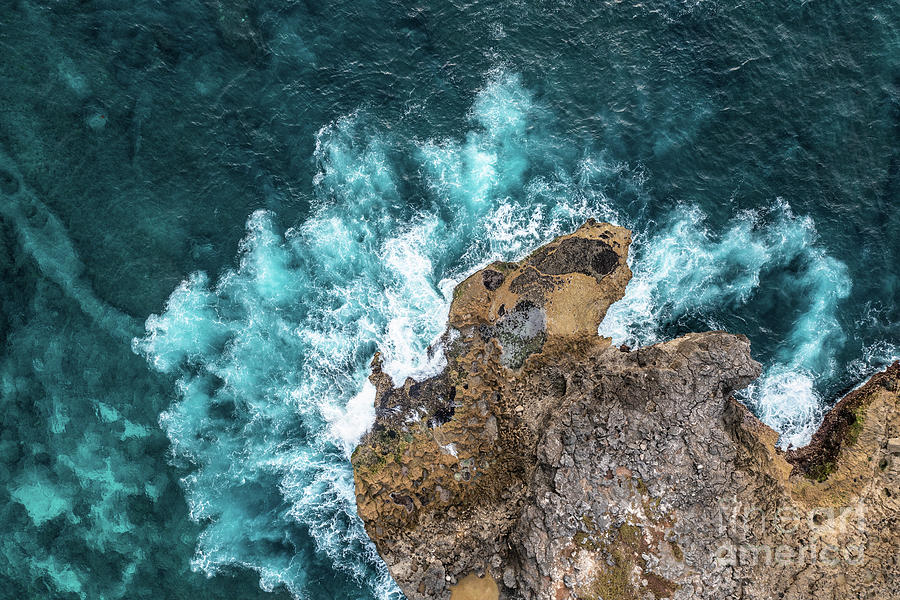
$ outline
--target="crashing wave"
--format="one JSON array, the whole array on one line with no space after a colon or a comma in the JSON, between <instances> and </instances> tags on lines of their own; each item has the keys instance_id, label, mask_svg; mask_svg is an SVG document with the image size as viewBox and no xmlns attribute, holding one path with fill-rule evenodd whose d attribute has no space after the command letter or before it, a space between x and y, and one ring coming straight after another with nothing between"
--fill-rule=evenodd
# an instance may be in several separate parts
<instances>
[{"instance_id":1,"label":"crashing wave","mask_svg":"<svg viewBox=\"0 0 900 600\"><path fill-rule=\"evenodd\" d=\"M316 142L315 210L308 220L282 232L274 214L260 210L249 218L237 265L214 279L203 273L193 274L171 294L164 312L147 319L145 335L132 344L155 368L178 378L178 399L160 418L177 460L193 469L182 482L193 519L204 525L193 567L211 575L236 564L257 570L265 590L284 584L297 598L309 598L316 566L326 562L381 599L399 597L357 516L348 455L372 420L372 389L365 381L375 348L382 350L385 370L397 383L408 376L422 378L442 369L441 353L425 353L445 322L454 283L489 261L514 259L592 216L628 225L638 233L634 275L625 298L611 309L600 333L632 344L656 341L680 318L699 318L714 327L723 314L739 314L749 303L772 302L771 310L781 310L774 298L759 293L761 282L771 280L800 301L786 308L798 317L781 341L768 344L767 370L752 394L751 405L790 442L799 443L818 422L822 409L812 381L834 367L834 352L842 338L836 311L850 284L845 267L817 245L813 224L779 203L765 215L741 215L722 235L708 230L698 208L679 207L655 233L643 220L643 174L597 153L576 154L570 140L556 138L548 124L552 117L515 76L496 74L476 96L468 133L459 139L406 140L372 129L361 110L321 129ZM397 155L412 157L423 197L411 204L403 191L409 176L394 160ZM608 198L609 190L624 190L628 200L618 205Z\"/></svg>"}]
</instances>

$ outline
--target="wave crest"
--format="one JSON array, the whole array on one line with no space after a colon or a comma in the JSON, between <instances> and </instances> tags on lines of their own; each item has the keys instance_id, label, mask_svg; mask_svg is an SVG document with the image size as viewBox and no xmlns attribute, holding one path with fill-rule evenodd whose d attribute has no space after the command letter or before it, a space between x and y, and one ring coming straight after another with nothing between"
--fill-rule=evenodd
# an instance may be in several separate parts
<instances>
[{"instance_id":1,"label":"wave crest","mask_svg":"<svg viewBox=\"0 0 900 600\"><path fill-rule=\"evenodd\" d=\"M704 214L695 207L678 207L665 221L660 231L638 240L633 264L634 276L623 299L612 306L600 328L600 334L631 345L651 344L668 336L681 323L687 328L698 326L747 333L765 369L761 378L744 396L759 417L782 434L781 445L805 445L822 419L823 402L813 382L833 375L837 355L846 337L839 319L840 302L850 294L851 282L847 267L820 247L812 219L795 216L786 202L779 200L767 211L741 213L721 234L709 230ZM772 323L786 324L774 332Z\"/></svg>"}]
</instances>

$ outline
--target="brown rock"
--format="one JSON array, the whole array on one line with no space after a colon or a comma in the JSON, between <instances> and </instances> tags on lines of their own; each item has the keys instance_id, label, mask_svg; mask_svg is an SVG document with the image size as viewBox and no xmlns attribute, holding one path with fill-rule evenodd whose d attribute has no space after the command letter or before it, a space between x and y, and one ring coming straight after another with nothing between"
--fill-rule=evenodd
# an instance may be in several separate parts
<instances>
[{"instance_id":1,"label":"brown rock","mask_svg":"<svg viewBox=\"0 0 900 600\"><path fill-rule=\"evenodd\" d=\"M778 436L730 395L760 374L746 338L721 332L692 333L662 344L622 352L595 334L608 306L622 296L630 275L626 260L629 231L590 221L574 233L556 239L517 263L495 263L466 279L456 289L443 344L448 366L440 375L421 382L408 380L396 389L375 356L371 379L376 387L376 423L352 456L359 514L393 576L410 600L471 598L631 600L668 598L751 599L899 598L900 584L895 576L900 504L898 453L900 366L896 364L838 403L808 447L785 453L776 448Z\"/></svg>"},{"instance_id":2,"label":"brown rock","mask_svg":"<svg viewBox=\"0 0 900 600\"><path fill-rule=\"evenodd\" d=\"M900 437L895 438L891 438L888 442L887 449L889 454L896 455L900 455Z\"/></svg>"}]
</instances>

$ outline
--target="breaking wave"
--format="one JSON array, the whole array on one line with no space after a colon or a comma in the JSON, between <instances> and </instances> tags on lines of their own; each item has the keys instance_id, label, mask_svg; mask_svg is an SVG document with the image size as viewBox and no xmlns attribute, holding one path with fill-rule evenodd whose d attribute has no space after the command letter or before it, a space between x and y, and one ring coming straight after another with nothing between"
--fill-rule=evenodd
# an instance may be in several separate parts
<instances>
[{"instance_id":1,"label":"breaking wave","mask_svg":"<svg viewBox=\"0 0 900 600\"><path fill-rule=\"evenodd\" d=\"M795 216L787 203L779 199L769 211L749 212L736 216L722 233L713 233L706 227L704 215L695 207L676 208L662 229L648 236L636 249L634 277L621 301L612 306L599 331L618 342L641 345L658 341L666 335L666 326L694 319L709 327L749 334L755 352L764 364L764 373L746 392L744 397L762 420L782 434L781 445L804 446L822 421L823 401L816 389L815 380L833 376L837 367L836 356L846 338L839 319L839 303L849 295L851 282L846 265L828 255L818 243L812 219ZM787 321L786 331L772 331L766 324Z\"/></svg>"},{"instance_id":2,"label":"breaking wave","mask_svg":"<svg viewBox=\"0 0 900 600\"><path fill-rule=\"evenodd\" d=\"M463 139L428 140L404 149L417 160L424 178L425 207L413 208L400 193L401 176L392 160L397 142L366 126L364 113L349 116L321 129L317 141L316 212L307 221L281 232L275 215L261 210L250 217L237 266L212 280L208 274L196 272L172 293L163 312L147 319L145 335L132 346L158 370L177 375L179 400L160 417L177 459L194 469L182 482L193 519L205 525L193 566L211 575L234 564L258 570L265 590L283 583L298 598L310 598L310 589L322 590L323 582L309 583L316 564L327 561L365 588L382 598L399 597L356 516L352 474L348 458L358 439L374 418L371 386L366 383L369 362L377 347L383 352L386 369L397 382L408 376L422 377L441 368L425 351L444 326L454 281L479 264L498 258L510 259L571 228L590 214L602 213L601 196L580 194L576 174L561 171L537 178L527 176L534 164L555 160L553 144L532 129L542 111L516 77L498 75L479 93L471 114L472 128ZM565 195L583 198L577 205L561 201Z\"/></svg>"},{"instance_id":3,"label":"breaking wave","mask_svg":"<svg viewBox=\"0 0 900 600\"><path fill-rule=\"evenodd\" d=\"M374 417L367 365L378 348L395 382L436 372L443 365L425 351L443 329L454 284L478 266L497 259L512 260L593 216L635 229L634 277L623 300L613 306L599 333L630 344L651 344L691 321L750 334L765 366L765 374L747 394L759 417L783 433L783 443L802 444L821 417L822 403L815 389L815 379L836 368L834 354L843 339L837 308L851 286L846 268L819 245L812 220L794 215L786 202L777 201L769 212L737 215L724 232L711 231L698 207L680 206L659 224L644 220L644 173L554 134L553 117L515 75L496 73L475 96L468 132L460 138L415 140L380 131L361 110L320 129L316 145L315 210L307 220L283 231L276 215L262 210L250 216L236 265L217 276L195 272L172 293L163 312L146 320L146 333L132 344L156 369L177 378L178 399L159 419L171 442L175 460L192 470L182 483L193 519L205 526L197 545L194 568L211 575L235 565L256 569L265 590L284 584L297 598L313 598L312 590L348 597L400 598L357 518L349 454ZM317 566L325 563L348 575L352 584L316 580ZM788 331L766 330L766 313L791 314ZM750 307L760 321L741 320Z\"/></svg>"}]
</instances>

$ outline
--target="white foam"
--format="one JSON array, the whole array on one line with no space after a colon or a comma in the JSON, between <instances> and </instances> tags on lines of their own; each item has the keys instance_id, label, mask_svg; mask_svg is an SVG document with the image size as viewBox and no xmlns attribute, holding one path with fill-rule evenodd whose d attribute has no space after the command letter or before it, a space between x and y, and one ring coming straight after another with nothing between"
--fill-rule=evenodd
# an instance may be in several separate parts
<instances>
[{"instance_id":1,"label":"white foam","mask_svg":"<svg viewBox=\"0 0 900 600\"><path fill-rule=\"evenodd\" d=\"M359 393L352 397L345 407L328 406L328 410L323 411L323 415L331 424L331 436L337 439L342 446L345 454L348 458L362 436L369 428L375 419L375 410L374 405L376 393L375 387L367 380L363 384Z\"/></svg>"},{"instance_id":2,"label":"white foam","mask_svg":"<svg viewBox=\"0 0 900 600\"><path fill-rule=\"evenodd\" d=\"M756 383L747 392L753 407L760 420L782 433L778 444L785 448L790 446L799 447L807 444L823 419L823 402L814 388L814 378L806 372L794 370L792 365L776 365L767 369Z\"/></svg>"},{"instance_id":3,"label":"white foam","mask_svg":"<svg viewBox=\"0 0 900 600\"><path fill-rule=\"evenodd\" d=\"M536 124L543 110L516 77L496 73L479 94L470 115L471 129L463 138L417 141L405 154L418 161L428 197L420 214L411 213L396 184L401 179L390 160L393 139L370 128L361 110L323 127L316 137L315 211L306 221L281 233L275 215L261 210L250 216L237 267L222 274L213 286L204 274L194 274L174 291L162 314L149 317L146 335L133 344L159 370L180 374L179 399L160 418L177 459L194 469L182 482L192 518L204 523L193 565L209 575L234 564L256 569L266 590L282 581L297 598L308 597L306 566L270 549L266 539L287 539L298 548L314 544L316 553L384 599L400 597L356 515L352 473L346 457L374 419L374 389L366 380L372 352L381 350L385 370L398 385L407 377L425 378L442 370L445 358L439 347L429 353L444 328L454 285L468 273L492 260L510 260L606 211L605 196L594 189L603 169L601 159L568 174L569 148L561 152ZM553 163L548 176L526 179L531 165ZM247 489L263 496L253 503L246 500Z\"/></svg>"},{"instance_id":4,"label":"white foam","mask_svg":"<svg viewBox=\"0 0 900 600\"><path fill-rule=\"evenodd\" d=\"M716 314L738 314L757 299L762 277L779 277L778 285L804 306L778 346L761 379L744 395L763 421L783 434L781 444L803 445L822 419L822 401L815 389L816 379L833 375L836 355L846 338L837 319L839 303L849 295L850 281L846 266L831 257L817 244L817 236L811 218L794 216L788 204L780 199L767 211L738 214L720 236L708 230L703 213L695 207L678 207L659 232L646 236L636 236L632 262L634 276L623 299L612 305L599 329L599 334L613 338L614 343L640 346L660 341L660 328L686 316L700 320L712 329L720 328Z\"/></svg>"}]
</instances>

